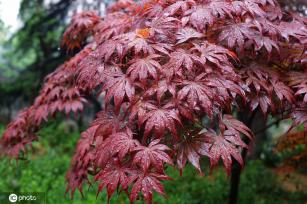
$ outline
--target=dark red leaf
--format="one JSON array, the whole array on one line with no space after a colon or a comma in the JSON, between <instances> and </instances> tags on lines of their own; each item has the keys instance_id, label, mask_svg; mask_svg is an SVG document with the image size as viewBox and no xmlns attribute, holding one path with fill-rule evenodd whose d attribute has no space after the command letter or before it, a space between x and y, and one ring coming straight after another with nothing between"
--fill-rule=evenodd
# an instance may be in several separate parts
<instances>
[{"instance_id":1,"label":"dark red leaf","mask_svg":"<svg viewBox=\"0 0 307 204\"><path fill-rule=\"evenodd\" d=\"M185 167L187 161L188 161L200 172L202 171L201 170L199 162L201 156L205 156L210 157L209 152L209 145L210 144L206 143L205 137L197 132L190 131L192 132L186 132L186 133L183 140L177 145L176 144L177 154L177 165L181 172L184 167Z\"/></svg>"},{"instance_id":2,"label":"dark red leaf","mask_svg":"<svg viewBox=\"0 0 307 204\"><path fill-rule=\"evenodd\" d=\"M165 145L161 144L159 144L160 140L156 139L151 142L148 146L149 147L143 146L139 146L134 149L134 151L137 151L133 159L133 163L137 164L146 172L150 166L151 164L153 168L155 168L159 170L159 171L163 171L164 165L163 167L164 163L166 163L171 165L173 164L172 160L169 155L165 152L171 150L170 148Z\"/></svg>"},{"instance_id":3,"label":"dark red leaf","mask_svg":"<svg viewBox=\"0 0 307 204\"><path fill-rule=\"evenodd\" d=\"M147 57L146 58L134 60L130 66L127 71L127 74L130 75L131 80L134 81L135 79L139 79L142 83L145 83L149 76L154 77L152 78L157 79L158 75L157 73L161 68L161 66L158 61L154 60L157 58L161 56L158 55L151 55Z\"/></svg>"},{"instance_id":4,"label":"dark red leaf","mask_svg":"<svg viewBox=\"0 0 307 204\"><path fill-rule=\"evenodd\" d=\"M151 173L144 173L140 172L139 174L134 177L135 182L132 188L130 195L130 199L131 203L135 203L134 202L138 197L140 192L141 193L142 193L147 204L151 204L152 202L152 195L153 191L157 191L160 195L164 195L164 189L162 183L161 185L161 180L169 180L171 179L167 176L163 174Z\"/></svg>"},{"instance_id":5,"label":"dark red leaf","mask_svg":"<svg viewBox=\"0 0 307 204\"><path fill-rule=\"evenodd\" d=\"M247 148L247 145L243 143L238 134L230 130L226 130L223 135L217 135L213 132L208 132L204 133L205 138L210 145L209 149L210 161L211 165L213 166L217 165L220 158L222 159L228 175L230 175L231 171L232 161L232 157L239 162L240 165L243 166L243 161L240 150L237 146L241 148Z\"/></svg>"}]
</instances>

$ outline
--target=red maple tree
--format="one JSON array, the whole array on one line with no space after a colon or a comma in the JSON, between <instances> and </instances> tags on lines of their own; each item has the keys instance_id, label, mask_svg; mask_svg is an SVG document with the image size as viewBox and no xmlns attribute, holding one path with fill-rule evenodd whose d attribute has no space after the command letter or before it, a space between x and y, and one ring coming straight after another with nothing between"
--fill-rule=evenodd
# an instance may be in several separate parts
<instances>
[{"instance_id":1,"label":"red maple tree","mask_svg":"<svg viewBox=\"0 0 307 204\"><path fill-rule=\"evenodd\" d=\"M109 7L107 16L101 17L92 11L84 12L75 16L64 34L63 43L69 50L82 50L47 77L39 95L32 106L22 111L13 122L9 124L0 142L2 154L16 159L20 153L26 151L31 142L37 139L36 133L42 123L58 112L66 113L82 111L87 102L86 96L93 94L104 97L105 108L96 117L87 130L82 133L67 176L68 186L67 190L73 194L77 188L82 194L83 183L99 182L99 192L106 188L109 199L117 188L124 191L129 195L131 203L143 196L147 203L151 203L153 190L164 196L162 181L169 179L164 170L167 164L183 170L188 161L201 173L200 159L206 157L210 159L211 167L216 166L221 159L229 175L234 159L243 166L242 150L249 147L244 141L253 139L253 134L247 126L234 117L235 113L248 106L251 112L261 110L263 114L282 115L284 119L292 117L293 125L303 124L307 130L307 34L306 19L298 15L282 11L276 0L146 0L136 3L131 0L122 0ZM90 181L89 176L90 171L94 176L94 181Z\"/></svg>"}]
</instances>

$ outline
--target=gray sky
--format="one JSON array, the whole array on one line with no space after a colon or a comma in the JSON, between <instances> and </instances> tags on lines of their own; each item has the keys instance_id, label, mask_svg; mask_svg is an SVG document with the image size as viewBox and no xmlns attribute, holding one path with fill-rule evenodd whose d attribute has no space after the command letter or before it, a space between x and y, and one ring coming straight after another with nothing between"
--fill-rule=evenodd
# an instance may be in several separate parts
<instances>
[{"instance_id":1,"label":"gray sky","mask_svg":"<svg viewBox=\"0 0 307 204\"><path fill-rule=\"evenodd\" d=\"M0 0L0 17L5 24L6 26L10 26L11 27L10 30L11 32L16 30L20 24L18 20L18 15L20 3L21 0Z\"/></svg>"}]
</instances>

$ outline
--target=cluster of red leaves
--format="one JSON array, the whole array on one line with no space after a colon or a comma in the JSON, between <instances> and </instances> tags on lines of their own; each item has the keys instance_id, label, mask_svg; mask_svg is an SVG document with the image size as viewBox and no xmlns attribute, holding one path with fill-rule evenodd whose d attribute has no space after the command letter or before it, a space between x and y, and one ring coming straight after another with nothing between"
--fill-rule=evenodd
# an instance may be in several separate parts
<instances>
[{"instance_id":1,"label":"cluster of red leaves","mask_svg":"<svg viewBox=\"0 0 307 204\"><path fill-rule=\"evenodd\" d=\"M87 37L91 35L94 30L95 25L100 21L100 16L98 16L95 12L91 11L86 11L88 12L83 12L74 16L70 25L66 30L63 36L62 43L63 45L67 46L68 51L73 50L78 48L80 49Z\"/></svg>"},{"instance_id":2,"label":"cluster of red leaves","mask_svg":"<svg viewBox=\"0 0 307 204\"><path fill-rule=\"evenodd\" d=\"M90 182L88 175L93 173L95 182L99 182L99 192L106 188L109 199L117 189L125 191L129 196L132 203L142 195L147 203L151 203L154 190L164 196L162 181L170 178L163 172L167 164L182 170L188 161L201 173L200 158L209 157L212 168L221 160L229 174L234 159L242 165L241 148L248 148L240 136L245 136L252 140L252 133L244 124L229 114L248 105L251 110L261 109L264 114L283 114L294 119L295 125L304 124L307 128L306 82L306 57L307 35L306 21L299 20L296 16L282 12L277 2L273 0L221 0L217 1L189 0L148 0L137 3L128 0L121 0L110 8L103 20L90 11L77 15L64 35L64 43L71 49L81 46L89 35L93 35L92 41L78 54L48 77L40 95L33 106L20 115L16 120L9 125L1 141L4 154L15 155L34 139L34 134L41 122L57 111L72 112L82 109L85 95L95 93L104 95L105 109L99 113L88 129L82 133L69 171L67 175L68 189L73 194L77 188L81 193L83 182ZM209 122L202 122L205 117Z\"/></svg>"},{"instance_id":3,"label":"cluster of red leaves","mask_svg":"<svg viewBox=\"0 0 307 204\"><path fill-rule=\"evenodd\" d=\"M35 135L43 121L47 121L49 116L54 116L58 112L64 112L68 115L71 111L76 112L83 110L83 103L87 101L82 95L82 90L78 87L74 85L74 76L76 69L76 65L87 55L88 55L91 49L87 47L69 61L59 67L57 70L46 77L44 85L41 90L39 95L35 100L33 105L19 113L16 120L9 124L0 141L1 153L17 159L21 151L26 151L25 146L38 138Z\"/></svg>"}]
</instances>

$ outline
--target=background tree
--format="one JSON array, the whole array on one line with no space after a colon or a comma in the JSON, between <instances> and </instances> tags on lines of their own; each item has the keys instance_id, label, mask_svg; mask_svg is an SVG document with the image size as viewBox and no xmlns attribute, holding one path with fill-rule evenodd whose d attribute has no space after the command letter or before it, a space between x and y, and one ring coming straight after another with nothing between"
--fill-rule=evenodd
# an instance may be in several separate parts
<instances>
[{"instance_id":1,"label":"background tree","mask_svg":"<svg viewBox=\"0 0 307 204\"><path fill-rule=\"evenodd\" d=\"M167 165L175 165L181 172L188 161L201 173L200 157L209 157L212 169L221 159L228 174L230 174L233 160L242 166L249 141L253 138L252 129L252 121L261 113L266 117L269 113L281 118L293 118L293 125L306 125L306 46L307 31L304 18L282 12L277 2L252 0L239 1L144 1L137 3L130 1L120 1L109 8L109 13L103 20L94 12L86 12L76 15L64 34L63 41L70 50L84 46L82 50L46 78L44 86L32 106L26 109L9 125L1 140L2 153L17 159L30 143L38 138L35 134L42 122L57 112L76 112L83 109L85 97L90 94L104 95L105 109L99 113L88 129L82 133L70 170L67 175L68 187L72 194L78 188L82 193L82 184L89 181L89 174L94 174L94 181L99 182L99 192L106 187L109 198L118 188L128 192L132 203L139 198L140 192L148 203L151 203L153 190L164 195L163 187L160 181L169 179L164 170ZM230 199L230 203L236 202L236 191ZM238 179L233 177L234 191Z\"/></svg>"},{"instance_id":2,"label":"background tree","mask_svg":"<svg viewBox=\"0 0 307 204\"><path fill-rule=\"evenodd\" d=\"M3 116L3 122L13 116L12 111L16 107L16 103L20 103L16 108L22 108L24 104L32 103L40 88L43 82L44 77L49 73L55 70L57 66L64 62L67 57L67 50L60 48L60 38L69 20L75 12L90 9L96 9L104 14L104 6L107 1L96 1L90 4L85 1L62 0L58 1L34 0L33 1L23 0L20 5L19 18L22 25L12 36L7 36L10 40L2 43L3 47L3 56L1 68L3 71L1 75L3 79L0 84L0 95L3 100L1 100L1 110L6 112ZM78 52L77 48L74 52Z\"/></svg>"}]
</instances>

